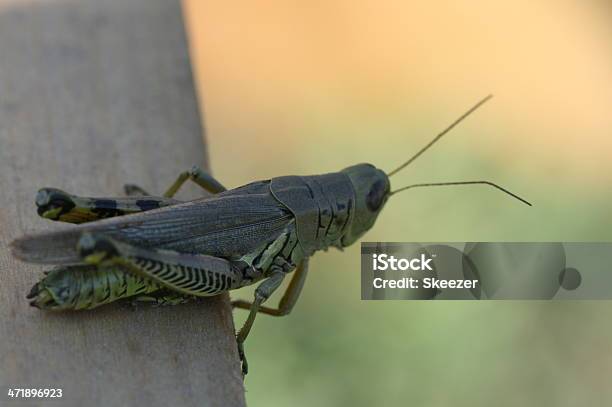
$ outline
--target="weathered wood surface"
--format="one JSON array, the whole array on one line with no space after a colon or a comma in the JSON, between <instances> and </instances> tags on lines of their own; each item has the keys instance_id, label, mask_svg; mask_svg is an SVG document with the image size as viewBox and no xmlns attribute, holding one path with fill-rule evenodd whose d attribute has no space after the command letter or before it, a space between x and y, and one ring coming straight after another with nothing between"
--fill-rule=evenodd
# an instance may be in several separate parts
<instances>
[{"instance_id":1,"label":"weathered wood surface","mask_svg":"<svg viewBox=\"0 0 612 407\"><path fill-rule=\"evenodd\" d=\"M37 218L33 200L38 187L52 186L83 195L119 195L125 182L137 183L153 192L163 191L179 172L195 164L205 165L205 155L179 2L151 0L0 1L0 365L0 405L5 405L7 387L63 388L64 399L51 405L158 406L244 406L243 387L235 347L233 325L227 297L219 297L197 304L165 308L131 308L118 306L68 314L47 313L30 307L24 296L45 268L19 263L9 255L7 244L21 234L60 226Z\"/></svg>"}]
</instances>

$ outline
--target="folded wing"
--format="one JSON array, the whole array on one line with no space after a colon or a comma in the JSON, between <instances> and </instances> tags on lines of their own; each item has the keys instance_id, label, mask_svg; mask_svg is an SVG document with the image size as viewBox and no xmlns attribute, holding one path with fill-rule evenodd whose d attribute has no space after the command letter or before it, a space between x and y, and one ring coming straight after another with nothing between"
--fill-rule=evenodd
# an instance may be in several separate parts
<instances>
[{"instance_id":1,"label":"folded wing","mask_svg":"<svg viewBox=\"0 0 612 407\"><path fill-rule=\"evenodd\" d=\"M60 230L21 237L11 244L13 254L24 261L48 264L77 264L81 262L76 250L76 245L83 232L101 233L111 238L138 246L145 247L170 249L187 253L197 253L230 259L237 259L264 243L274 240L294 221L290 212L269 193L268 180L254 183L210 197L140 213L98 221Z\"/></svg>"}]
</instances>

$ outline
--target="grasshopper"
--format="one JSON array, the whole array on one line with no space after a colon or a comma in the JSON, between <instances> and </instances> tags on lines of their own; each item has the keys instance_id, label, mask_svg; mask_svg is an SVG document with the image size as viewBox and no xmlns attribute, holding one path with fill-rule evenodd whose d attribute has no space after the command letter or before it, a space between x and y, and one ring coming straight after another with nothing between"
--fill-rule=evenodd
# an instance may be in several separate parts
<instances>
[{"instance_id":1,"label":"grasshopper","mask_svg":"<svg viewBox=\"0 0 612 407\"><path fill-rule=\"evenodd\" d=\"M317 251L333 247L341 249L354 243L372 227L388 199L396 193L415 187L480 184L494 187L530 206L527 201L491 181L466 181L409 185L391 192L389 178L407 166L461 121L489 99L489 95L469 110L401 166L387 174L371 164L358 164L333 173L310 176L283 176L255 182L229 190L209 174L197 167L182 173L162 196L152 196L137 186L126 185L126 198L86 198L72 195L56 189L44 188L35 196L39 215L46 219L79 224L71 228L21 237L11 244L13 254L22 261L55 265L32 289L28 296L32 305L42 309L59 310L89 309L121 299L151 302L162 305L182 303L200 297L212 296L259 282L252 301L235 300L231 306L251 311L236 338L244 375L249 371L243 346L258 313L279 316L288 315L296 303L306 279L309 258ZM187 202L176 201L173 196L189 179L213 195ZM263 305L292 271L293 276L276 309Z\"/></svg>"}]
</instances>

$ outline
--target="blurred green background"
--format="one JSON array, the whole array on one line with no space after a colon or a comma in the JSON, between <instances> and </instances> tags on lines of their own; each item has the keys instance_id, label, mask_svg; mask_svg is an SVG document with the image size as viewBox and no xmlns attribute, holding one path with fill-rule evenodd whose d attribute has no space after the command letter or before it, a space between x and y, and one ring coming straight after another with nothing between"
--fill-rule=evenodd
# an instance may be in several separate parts
<instances>
[{"instance_id":1,"label":"blurred green background","mask_svg":"<svg viewBox=\"0 0 612 407\"><path fill-rule=\"evenodd\" d=\"M609 212L612 150L612 10L602 1L375 1L351 2L244 1L206 2L185 0L184 5L211 162L215 175L229 187L280 175L325 173L359 162L370 162L387 171L397 166L484 95L492 92L496 97L411 166L392 179L394 187L420 182L490 179L533 201L531 209L491 189L475 187L414 190L391 199L366 241L591 241L612 240L612 220ZM246 347L252 372L246 379L247 399L252 406L413 405L425 406L536 405L611 405L612 329L609 322L612 306L610 302L364 302L360 300L359 244L342 253L334 250L315 256L302 298L289 318L259 317ZM240 325L246 315L236 312L236 325ZM250 299L250 290L233 294Z\"/></svg>"}]
</instances>

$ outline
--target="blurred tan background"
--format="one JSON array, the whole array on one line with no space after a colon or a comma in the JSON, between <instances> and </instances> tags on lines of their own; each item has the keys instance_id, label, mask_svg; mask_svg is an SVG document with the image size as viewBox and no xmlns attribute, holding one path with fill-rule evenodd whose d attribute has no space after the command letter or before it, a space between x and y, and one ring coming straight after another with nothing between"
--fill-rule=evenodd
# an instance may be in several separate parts
<instances>
[{"instance_id":1,"label":"blurred tan background","mask_svg":"<svg viewBox=\"0 0 612 407\"><path fill-rule=\"evenodd\" d=\"M358 162L370 162L386 170L396 167L479 99L492 92L496 97L407 169L392 178L394 188L416 182L491 179L534 202L530 209L490 189L474 187L414 190L393 198L365 240L404 241L591 241L612 239L610 210L612 171L612 9L603 1L361 1L298 2L294 1L183 1L213 171L229 187L279 175L332 172ZM359 299L359 246L343 252L333 251L315 256L302 299L289 319L259 318L247 346L252 371L246 382L250 404L271 406L384 405L599 405L612 402L609 378L612 374L610 303L475 302L471 303L363 302ZM234 295L251 297L249 290Z\"/></svg>"}]
</instances>

